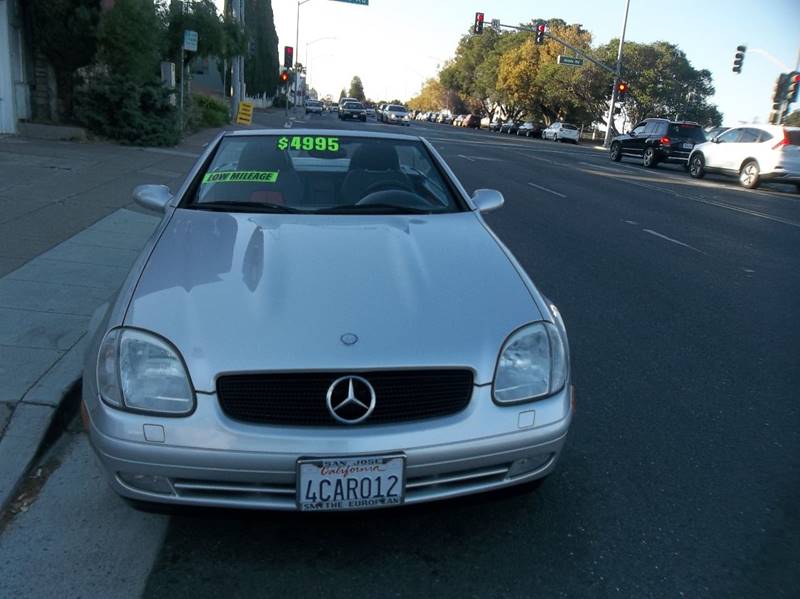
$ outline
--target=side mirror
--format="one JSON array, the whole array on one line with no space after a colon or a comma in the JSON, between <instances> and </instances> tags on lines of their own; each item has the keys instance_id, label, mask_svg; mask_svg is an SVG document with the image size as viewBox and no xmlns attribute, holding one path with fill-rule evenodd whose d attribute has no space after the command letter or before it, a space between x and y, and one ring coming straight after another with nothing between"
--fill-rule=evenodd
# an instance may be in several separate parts
<instances>
[{"instance_id":1,"label":"side mirror","mask_svg":"<svg viewBox=\"0 0 800 599\"><path fill-rule=\"evenodd\" d=\"M168 186L162 185L150 185L141 185L136 187L133 192L134 201L146 209L161 213L165 211L167 205L173 197Z\"/></svg>"},{"instance_id":2,"label":"side mirror","mask_svg":"<svg viewBox=\"0 0 800 599\"><path fill-rule=\"evenodd\" d=\"M627 132L627 135L634 137L637 135L635 131L633 130L631 130Z\"/></svg>"},{"instance_id":3,"label":"side mirror","mask_svg":"<svg viewBox=\"0 0 800 599\"><path fill-rule=\"evenodd\" d=\"M717 135L710 140L711 142L716 144L720 143L719 138Z\"/></svg>"},{"instance_id":4,"label":"side mirror","mask_svg":"<svg viewBox=\"0 0 800 599\"><path fill-rule=\"evenodd\" d=\"M499 191L490 189L478 189L473 194L472 199L478 211L483 212L491 211L501 207L504 203L504 197Z\"/></svg>"}]
</instances>

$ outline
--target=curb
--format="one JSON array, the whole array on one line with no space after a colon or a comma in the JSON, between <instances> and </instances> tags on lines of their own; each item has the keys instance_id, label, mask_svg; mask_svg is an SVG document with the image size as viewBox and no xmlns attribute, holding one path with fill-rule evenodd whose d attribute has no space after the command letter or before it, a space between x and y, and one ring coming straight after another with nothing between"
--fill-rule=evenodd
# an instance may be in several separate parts
<instances>
[{"instance_id":1,"label":"curb","mask_svg":"<svg viewBox=\"0 0 800 599\"><path fill-rule=\"evenodd\" d=\"M71 407L64 400L76 386L81 377L85 350L86 334L56 362L53 366L24 396L13 411L0 442L0 513L5 511L34 462L52 439L54 426L63 421L65 414Z\"/></svg>"}]
</instances>

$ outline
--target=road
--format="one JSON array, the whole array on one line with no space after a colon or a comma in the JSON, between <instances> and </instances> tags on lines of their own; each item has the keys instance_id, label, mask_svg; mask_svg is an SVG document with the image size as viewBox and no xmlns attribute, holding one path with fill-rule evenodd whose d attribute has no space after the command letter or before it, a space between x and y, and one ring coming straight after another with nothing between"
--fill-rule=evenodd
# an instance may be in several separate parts
<instances>
[{"instance_id":1,"label":"road","mask_svg":"<svg viewBox=\"0 0 800 599\"><path fill-rule=\"evenodd\" d=\"M611 163L606 154L587 145L571 146L418 122L401 132L426 135L470 191L483 187L500 189L507 204L486 219L546 295L560 307L569 331L578 404L570 439L558 469L534 495L503 494L391 511L304 515L277 513L198 512L169 517L140 514L129 509L99 482L82 434L72 430L43 460L53 471L35 503L0 529L0 564L10 572L13 592L60 591L59 583L25 582L42 563L55 565L63 588L108 592L108 596L195 597L210 595L356 597L796 597L800 592L800 418L797 399L800 380L800 195L780 185L749 192L722 178L692 181L678 165L646 170L634 162ZM343 123L324 114L294 126L398 131L388 125ZM27 537L45 542L46 558L16 549ZM58 527L82 541L69 545L59 540ZM127 557L139 547L133 570ZM117 527L120 534L111 540L106 530ZM81 518L63 521L73 509ZM82 573L67 565L86 564Z\"/></svg>"}]
</instances>

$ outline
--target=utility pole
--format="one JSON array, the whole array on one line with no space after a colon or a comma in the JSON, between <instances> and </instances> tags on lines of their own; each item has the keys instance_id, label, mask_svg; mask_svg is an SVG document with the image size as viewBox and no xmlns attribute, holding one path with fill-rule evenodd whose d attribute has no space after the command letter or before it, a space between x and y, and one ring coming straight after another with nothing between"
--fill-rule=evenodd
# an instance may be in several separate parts
<instances>
[{"instance_id":1,"label":"utility pole","mask_svg":"<svg viewBox=\"0 0 800 599\"><path fill-rule=\"evenodd\" d=\"M616 65L616 72L612 90L612 94L609 109L607 123L607 128L604 141L604 146L609 147L611 139L611 130L613 125L614 111L618 84L621 76L622 58L623 49L629 9L630 0L626 0L625 11L621 34L619 44Z\"/></svg>"},{"instance_id":2,"label":"utility pole","mask_svg":"<svg viewBox=\"0 0 800 599\"><path fill-rule=\"evenodd\" d=\"M233 57L232 62L232 116L235 120L238 111L239 104L242 100L243 90L243 85L242 87L244 60L242 55ZM234 20L242 28L244 28L244 0L231 0L232 2Z\"/></svg>"}]
</instances>

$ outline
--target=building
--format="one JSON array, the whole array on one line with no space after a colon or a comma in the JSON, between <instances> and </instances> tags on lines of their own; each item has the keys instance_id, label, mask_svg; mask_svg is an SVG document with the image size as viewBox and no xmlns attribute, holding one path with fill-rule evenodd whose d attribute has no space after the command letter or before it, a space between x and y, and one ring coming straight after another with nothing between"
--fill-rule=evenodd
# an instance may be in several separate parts
<instances>
[{"instance_id":1,"label":"building","mask_svg":"<svg viewBox=\"0 0 800 599\"><path fill-rule=\"evenodd\" d=\"M17 121L30 118L31 111L30 88L30 61L24 33L22 13L22 0L0 0L0 133L17 133Z\"/></svg>"}]
</instances>

